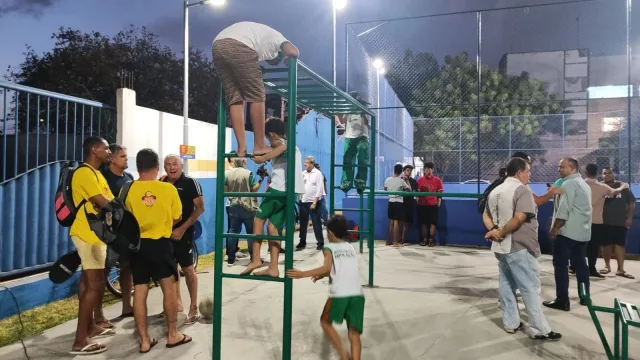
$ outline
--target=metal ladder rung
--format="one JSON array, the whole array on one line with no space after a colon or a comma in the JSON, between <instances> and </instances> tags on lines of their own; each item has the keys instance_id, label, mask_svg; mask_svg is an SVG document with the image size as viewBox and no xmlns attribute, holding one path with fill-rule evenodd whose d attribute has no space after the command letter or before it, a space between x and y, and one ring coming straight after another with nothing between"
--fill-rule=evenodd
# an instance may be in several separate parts
<instances>
[{"instance_id":1,"label":"metal ladder rung","mask_svg":"<svg viewBox=\"0 0 640 360\"><path fill-rule=\"evenodd\" d=\"M243 239L266 240L271 240L284 241L286 240L285 236L260 235L246 234L227 233L223 233L221 238Z\"/></svg>"},{"instance_id":2,"label":"metal ladder rung","mask_svg":"<svg viewBox=\"0 0 640 360\"><path fill-rule=\"evenodd\" d=\"M364 165L356 165L354 164L352 165L336 164L333 166L338 167L346 168L355 167L365 167L370 168L371 166L370 164Z\"/></svg>"},{"instance_id":3,"label":"metal ladder rung","mask_svg":"<svg viewBox=\"0 0 640 360\"><path fill-rule=\"evenodd\" d=\"M224 278L240 279L244 280L265 281L284 283L285 279L285 278L281 277L273 278L275 277L266 276L244 275L234 274L222 273L221 275L223 279Z\"/></svg>"},{"instance_id":4,"label":"metal ladder rung","mask_svg":"<svg viewBox=\"0 0 640 360\"><path fill-rule=\"evenodd\" d=\"M352 234L366 234L369 232L367 231L351 230L347 230L347 233Z\"/></svg>"},{"instance_id":5,"label":"metal ladder rung","mask_svg":"<svg viewBox=\"0 0 640 360\"><path fill-rule=\"evenodd\" d=\"M334 208L334 211L339 211L356 212L369 212L369 209L365 209L351 208Z\"/></svg>"}]
</instances>

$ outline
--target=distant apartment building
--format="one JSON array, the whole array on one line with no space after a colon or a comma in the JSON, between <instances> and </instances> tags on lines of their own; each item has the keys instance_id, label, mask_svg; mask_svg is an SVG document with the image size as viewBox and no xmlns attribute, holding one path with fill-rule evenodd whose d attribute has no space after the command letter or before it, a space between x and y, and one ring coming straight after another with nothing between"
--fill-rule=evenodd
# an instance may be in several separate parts
<instances>
[{"instance_id":1,"label":"distant apartment building","mask_svg":"<svg viewBox=\"0 0 640 360\"><path fill-rule=\"evenodd\" d=\"M564 125L565 132L561 139L563 148L573 155L597 162L602 166L627 167L617 161L621 154L614 153L606 154L591 154L600 146L600 140L619 133L627 119L629 103L628 96L636 97L640 95L640 56L633 57L631 63L631 82L627 68L627 54L593 56L588 49L573 49L575 50L505 54L500 62L500 71L508 75L518 76L526 72L533 78L546 82L550 92L556 94L567 103ZM631 100L632 120L640 118L640 101L636 98ZM543 146L547 149L559 149L558 138L554 137L553 141L543 141ZM554 163L562 153L555 151L547 151L546 161Z\"/></svg>"}]
</instances>

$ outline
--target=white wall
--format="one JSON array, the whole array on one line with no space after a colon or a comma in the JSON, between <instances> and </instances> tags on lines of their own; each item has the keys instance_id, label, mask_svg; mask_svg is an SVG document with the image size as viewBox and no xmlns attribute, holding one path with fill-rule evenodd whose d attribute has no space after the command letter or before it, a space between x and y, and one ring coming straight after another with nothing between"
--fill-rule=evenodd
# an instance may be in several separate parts
<instances>
[{"instance_id":1,"label":"white wall","mask_svg":"<svg viewBox=\"0 0 640 360\"><path fill-rule=\"evenodd\" d=\"M130 172L135 173L135 157L137 152L144 148L151 148L158 152L161 159L170 154L179 154L179 148L183 141L183 133L184 129L182 116L166 113L136 105L136 94L134 90L122 88L117 90L117 107L118 111L117 134L117 142L128 148ZM218 158L217 149L217 125L207 123L189 118L189 145L196 146L196 160L188 160L188 175L199 178L215 178ZM226 129L226 153L231 150L232 129Z\"/></svg>"}]
</instances>

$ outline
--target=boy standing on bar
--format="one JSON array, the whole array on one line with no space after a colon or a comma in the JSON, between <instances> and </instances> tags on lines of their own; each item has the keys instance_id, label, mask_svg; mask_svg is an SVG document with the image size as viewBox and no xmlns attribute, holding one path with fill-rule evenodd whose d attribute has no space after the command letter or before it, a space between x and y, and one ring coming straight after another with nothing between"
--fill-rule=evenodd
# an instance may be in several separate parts
<instances>
[{"instance_id":1,"label":"boy standing on bar","mask_svg":"<svg viewBox=\"0 0 640 360\"><path fill-rule=\"evenodd\" d=\"M278 118L269 118L265 124L266 136L273 150L265 155L254 156L254 162L261 163L272 160L271 183L265 193L282 195L282 197L265 197L260 206L254 220L254 235L263 235L265 223L268 219L267 231L270 236L279 236L286 220L287 210L286 196L287 178L287 142L284 122ZM279 276L278 261L280 250L280 241L269 240L270 258L269 267L262 271L256 272L255 275L277 277ZM255 270L261 267L263 263L260 256L261 240L255 239L253 243L252 261L239 275L249 275ZM294 185L296 194L305 193L302 181L301 153L296 145L295 150L295 168L294 172L296 175Z\"/></svg>"},{"instance_id":2,"label":"boy standing on bar","mask_svg":"<svg viewBox=\"0 0 640 360\"><path fill-rule=\"evenodd\" d=\"M331 284L330 295L325 305L321 318L321 326L324 332L331 341L338 352L341 360L361 360L361 341L360 336L363 331L363 326L365 299L358 268L357 257L355 250L351 244L343 240L347 235L348 226L347 219L341 215L334 215L327 220L327 229L329 244L325 244L323 251L324 255L324 264L317 268L306 271L292 269L287 271L287 276L294 279L309 277L315 282L329 275ZM348 335L351 346L351 355L345 350L337 332L331 323L341 324L345 319L348 327Z\"/></svg>"}]
</instances>

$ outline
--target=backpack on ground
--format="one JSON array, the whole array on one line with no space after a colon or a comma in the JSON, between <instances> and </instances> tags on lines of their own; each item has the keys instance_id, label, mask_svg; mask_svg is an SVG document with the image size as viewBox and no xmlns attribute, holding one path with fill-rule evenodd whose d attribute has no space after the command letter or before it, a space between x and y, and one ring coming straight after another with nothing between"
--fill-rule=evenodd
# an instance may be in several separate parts
<instances>
[{"instance_id":1,"label":"backpack on ground","mask_svg":"<svg viewBox=\"0 0 640 360\"><path fill-rule=\"evenodd\" d=\"M506 178L504 177L496 180L488 186L486 190L483 193L481 198L479 198L478 203L478 207L477 209L480 214L484 213L485 211L489 195L493 190L504 182Z\"/></svg>"},{"instance_id":2,"label":"backpack on ground","mask_svg":"<svg viewBox=\"0 0 640 360\"><path fill-rule=\"evenodd\" d=\"M64 164L59 176L58 184L54 198L54 208L57 220L60 225L64 227L70 227L75 220L78 210L88 201L84 198L77 207L75 206L72 194L72 178L75 171L82 167L86 167L91 169L98 180L97 174L88 165L84 164L76 165L77 163L72 161Z\"/></svg>"}]
</instances>

